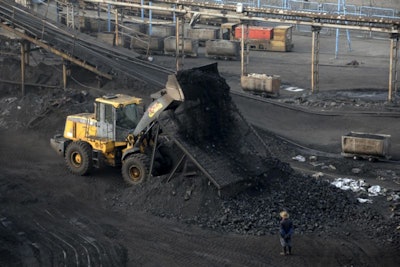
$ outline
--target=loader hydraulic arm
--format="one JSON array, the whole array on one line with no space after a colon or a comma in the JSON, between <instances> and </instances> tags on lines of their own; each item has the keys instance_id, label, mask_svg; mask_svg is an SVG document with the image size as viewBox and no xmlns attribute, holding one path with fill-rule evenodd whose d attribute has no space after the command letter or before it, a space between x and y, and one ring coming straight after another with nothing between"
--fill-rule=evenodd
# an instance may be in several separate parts
<instances>
[{"instance_id":1,"label":"loader hydraulic arm","mask_svg":"<svg viewBox=\"0 0 400 267\"><path fill-rule=\"evenodd\" d=\"M177 101L184 101L184 95L175 75L171 75L168 77L168 81L165 88L152 96L153 99L155 99L149 106L141 119L134 130L133 135L137 136L144 130L154 121L157 119L161 112L168 108L172 102Z\"/></svg>"}]
</instances>

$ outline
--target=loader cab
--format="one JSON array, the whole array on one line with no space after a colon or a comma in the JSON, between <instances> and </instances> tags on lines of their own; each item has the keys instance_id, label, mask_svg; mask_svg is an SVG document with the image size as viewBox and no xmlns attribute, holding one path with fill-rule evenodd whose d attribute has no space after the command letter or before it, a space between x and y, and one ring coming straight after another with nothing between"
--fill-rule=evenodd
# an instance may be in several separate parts
<instances>
[{"instance_id":1,"label":"loader cab","mask_svg":"<svg viewBox=\"0 0 400 267\"><path fill-rule=\"evenodd\" d=\"M97 122L96 126L97 137L115 141L125 141L130 131L133 131L141 118L143 114L142 99L120 94L115 94L111 95L107 95L96 99L95 104L95 117Z\"/></svg>"}]
</instances>

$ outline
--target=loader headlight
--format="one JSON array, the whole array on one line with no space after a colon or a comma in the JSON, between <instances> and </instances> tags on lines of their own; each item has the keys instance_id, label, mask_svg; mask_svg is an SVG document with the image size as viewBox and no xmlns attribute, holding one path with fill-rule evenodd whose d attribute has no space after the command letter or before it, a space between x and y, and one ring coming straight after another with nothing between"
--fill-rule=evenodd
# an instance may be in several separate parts
<instances>
[{"instance_id":1,"label":"loader headlight","mask_svg":"<svg viewBox=\"0 0 400 267\"><path fill-rule=\"evenodd\" d=\"M130 134L130 135L127 136L127 140L132 146L134 143L134 136Z\"/></svg>"}]
</instances>

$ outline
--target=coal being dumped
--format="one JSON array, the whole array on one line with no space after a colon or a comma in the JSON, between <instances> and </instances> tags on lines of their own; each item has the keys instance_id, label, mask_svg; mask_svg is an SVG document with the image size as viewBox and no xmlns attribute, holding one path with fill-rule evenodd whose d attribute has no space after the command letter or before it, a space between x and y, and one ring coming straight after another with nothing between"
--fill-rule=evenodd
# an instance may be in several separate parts
<instances>
[{"instance_id":1,"label":"coal being dumped","mask_svg":"<svg viewBox=\"0 0 400 267\"><path fill-rule=\"evenodd\" d=\"M243 184L249 185L255 179L262 176L269 171L272 162L277 163L272 161L267 147L250 124L243 118L230 96L229 87L225 81L219 74L216 63L202 67L180 71L177 75L177 79L186 99L168 116L160 116L160 123L164 132L173 137L175 143L194 164L205 174L221 193L231 195L243 189Z\"/></svg>"},{"instance_id":2,"label":"coal being dumped","mask_svg":"<svg viewBox=\"0 0 400 267\"><path fill-rule=\"evenodd\" d=\"M344 235L346 230L341 228L343 224L354 223L361 229L375 237L380 237L382 241L392 238L392 230L396 223L382 224L384 217L368 207L359 204L355 196L332 186L326 181L295 172L288 164L274 157L263 140L256 131L243 117L230 96L229 87L217 71L217 64L193 69L180 71L177 75L178 82L185 95L185 100L169 112L160 116L159 121L164 132L168 134L183 154L200 169L210 182L206 183L202 176L190 177L181 176L161 185L155 181L141 192L133 192L117 198L122 202L133 203L128 205L138 206L158 216L177 219L183 222L222 231L256 235L275 234L278 225L279 211L287 210L292 214L297 233L323 232L332 231ZM210 189L211 183L226 197L220 198ZM272 135L267 138L273 142L268 146L273 147L280 142ZM380 229L375 234L374 229ZM141 198L146 195L145 201Z\"/></svg>"},{"instance_id":3,"label":"coal being dumped","mask_svg":"<svg viewBox=\"0 0 400 267\"><path fill-rule=\"evenodd\" d=\"M209 143L218 143L224 140L233 130L233 123L232 104L229 92L230 89L223 78L219 75L216 64L214 64L192 70L182 71L178 73L177 78L184 92L185 97L185 101L182 106L185 116L180 116L181 134L189 139L194 143L198 145L206 145Z\"/></svg>"}]
</instances>

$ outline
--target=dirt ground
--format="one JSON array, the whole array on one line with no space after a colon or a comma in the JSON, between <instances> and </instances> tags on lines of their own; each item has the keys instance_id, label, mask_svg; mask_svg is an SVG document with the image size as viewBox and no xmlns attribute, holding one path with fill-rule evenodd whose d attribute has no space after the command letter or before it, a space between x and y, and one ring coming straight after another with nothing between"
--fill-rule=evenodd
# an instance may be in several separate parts
<instances>
[{"instance_id":1,"label":"dirt ground","mask_svg":"<svg viewBox=\"0 0 400 267\"><path fill-rule=\"evenodd\" d=\"M26 97L21 97L19 86L4 82L0 82L0 169L0 266L296 266L397 266L399 261L400 232L399 193L400 173L397 158L389 162L354 161L342 158L338 152L338 141L330 137L340 134L332 130L345 121L347 125L342 131L355 129L354 121L347 121L348 116L336 116L334 121L323 118L316 119L313 114L291 120L299 111L282 110L271 104L267 110L256 110L256 103L232 97L250 122L254 124L275 157L273 170L249 190L233 198L221 199L204 176L176 177L169 182L159 176L138 187L128 187L122 181L120 170L111 168L99 170L87 177L77 177L68 173L63 160L50 148L49 138L62 131L66 114L91 111L93 98L108 92L126 92L147 98L155 90L115 81L97 89L90 73L74 68L68 91L60 89L60 68L55 57L42 52L32 55L32 65L28 70L28 83L47 84L55 87L28 87ZM334 36L324 36L321 42L321 91L318 97L310 93L310 61L311 39L305 34L294 36L295 50L290 53L251 52L249 71L280 75L284 86L297 87L304 90L297 93L281 89L281 96L271 101L293 107L300 107L314 111L328 110L362 112L366 110L390 111L392 115L378 117L387 130L396 133L400 125L392 120L398 111L397 99L392 103L386 103L389 41L385 40L353 39L353 52L346 51L342 40L340 59L334 59ZM295 225L293 256L281 257L277 233L279 220L278 214L281 209L288 209ZM364 192L343 191L332 186L328 183L339 177L363 179L370 185L379 185L386 189L379 195L371 198ZM218 61L220 72L232 89L240 92L239 80L240 63L236 61ZM4 55L0 65L2 80L18 81L19 61ZM216 60L201 58L184 58L184 67L202 66ZM176 63L172 57L154 56L154 63L171 67ZM1 39L2 46L19 51L17 44ZM376 132L383 131L367 118L363 123ZM362 204L357 201L358 197L373 199L373 204ZM355 66L346 64L355 60L361 64ZM339 94L338 88L352 94ZM372 93L378 97L364 98Z\"/></svg>"}]
</instances>

